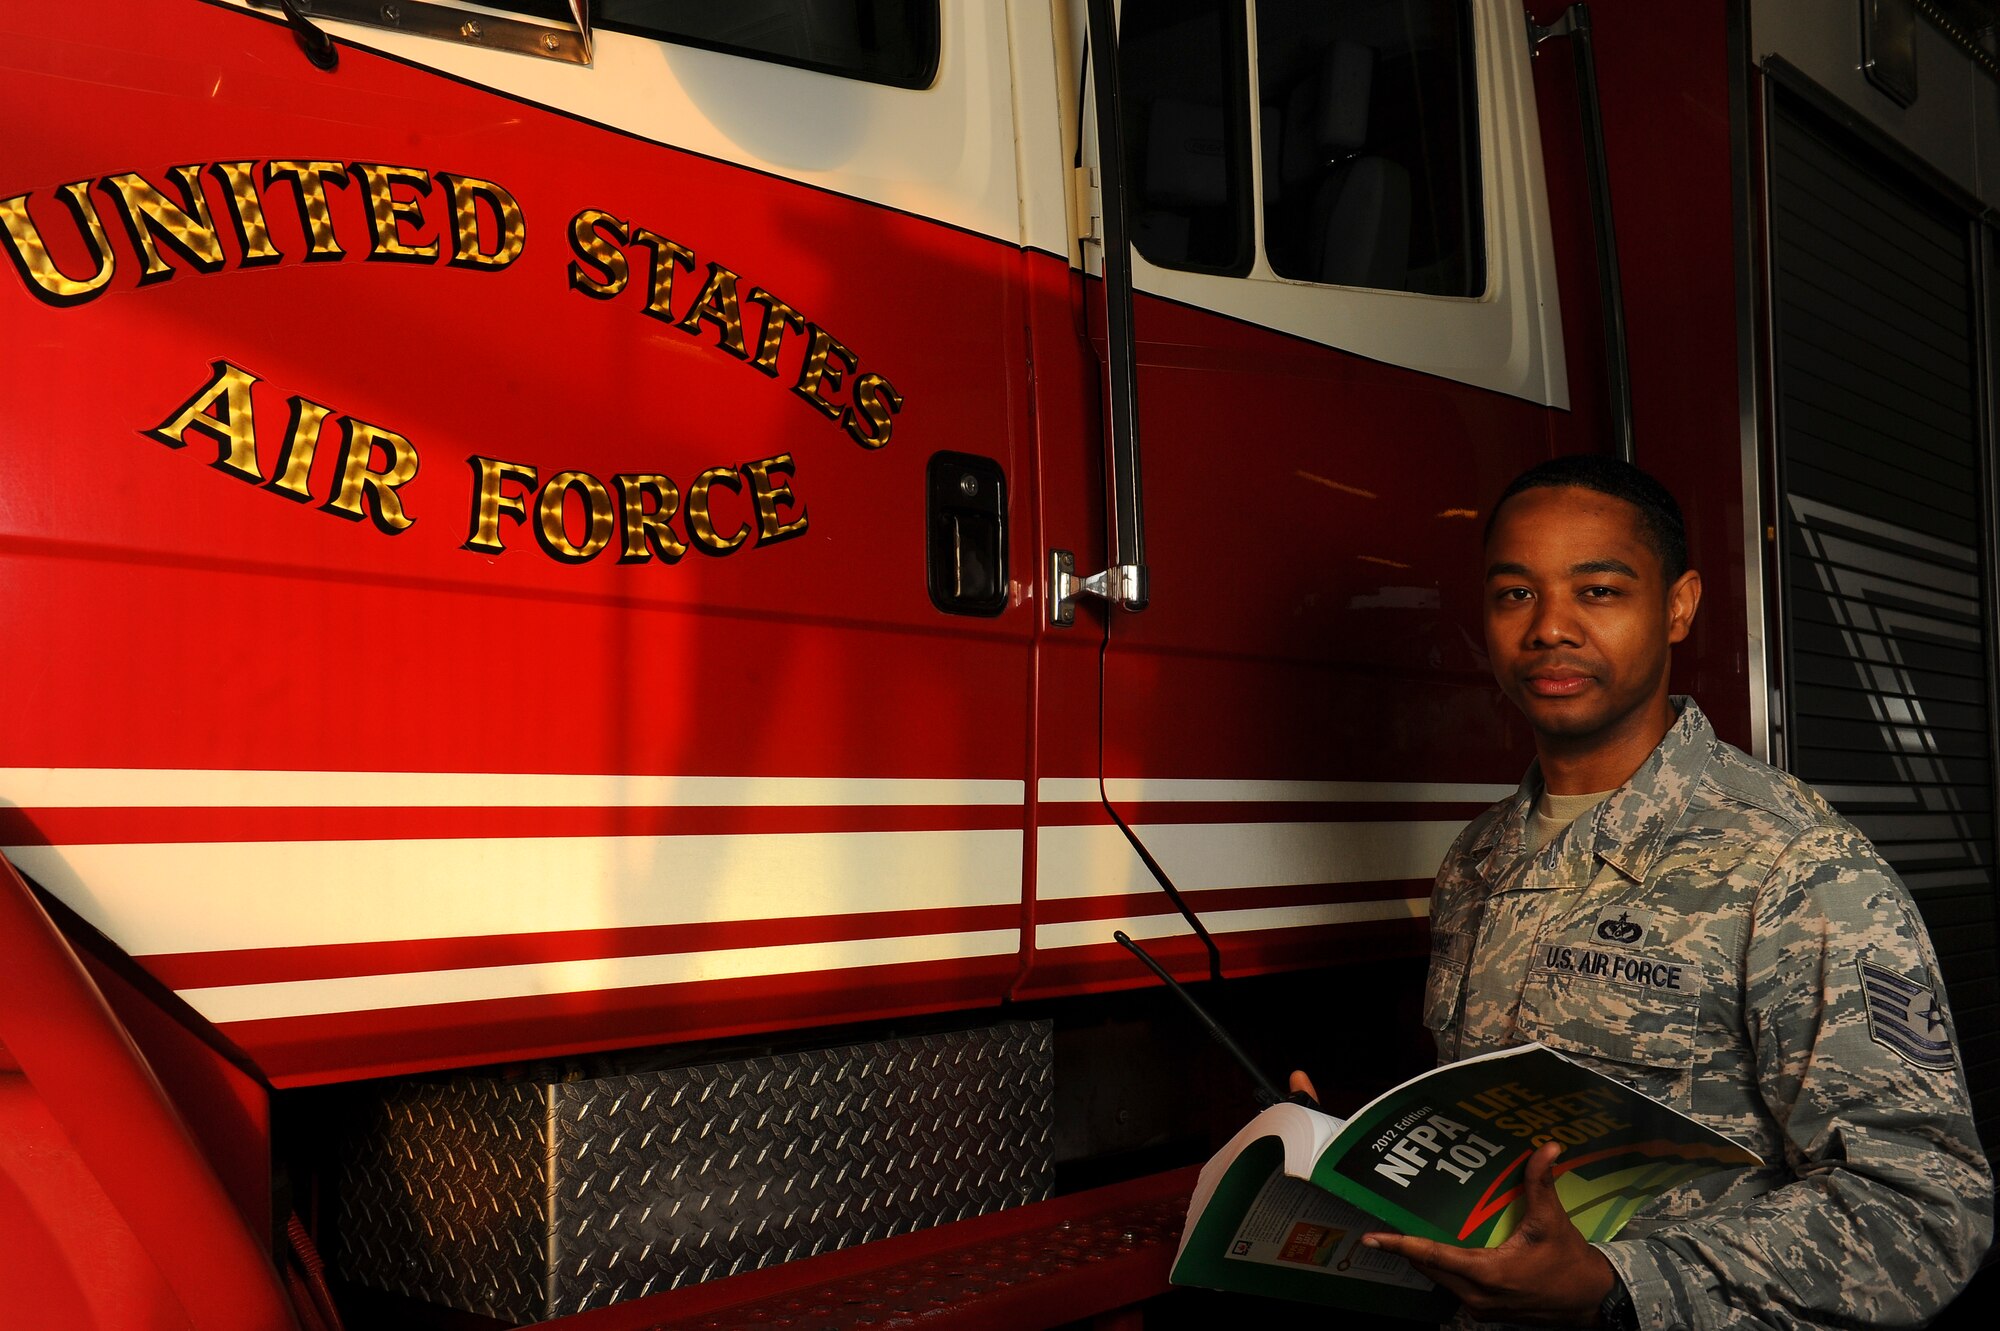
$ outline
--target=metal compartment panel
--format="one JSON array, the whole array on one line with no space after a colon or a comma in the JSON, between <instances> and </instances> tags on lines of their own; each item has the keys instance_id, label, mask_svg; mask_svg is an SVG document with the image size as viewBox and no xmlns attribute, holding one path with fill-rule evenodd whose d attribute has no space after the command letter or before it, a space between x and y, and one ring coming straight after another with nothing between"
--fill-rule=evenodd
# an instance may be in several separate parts
<instances>
[{"instance_id":1,"label":"metal compartment panel","mask_svg":"<svg viewBox=\"0 0 2000 1331\"><path fill-rule=\"evenodd\" d=\"M1050 1023L1025 1023L583 1080L511 1083L491 1076L398 1085L373 1105L341 1167L335 1265L356 1283L519 1323L554 1317L1046 1198L1052 1190L1053 1049Z\"/></svg>"}]
</instances>

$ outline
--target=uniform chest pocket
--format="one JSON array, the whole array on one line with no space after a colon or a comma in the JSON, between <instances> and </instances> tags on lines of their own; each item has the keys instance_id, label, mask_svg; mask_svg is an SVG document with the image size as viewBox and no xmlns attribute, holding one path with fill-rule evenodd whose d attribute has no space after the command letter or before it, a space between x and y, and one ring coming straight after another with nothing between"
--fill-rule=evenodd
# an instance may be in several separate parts
<instances>
[{"instance_id":1,"label":"uniform chest pocket","mask_svg":"<svg viewBox=\"0 0 2000 1331\"><path fill-rule=\"evenodd\" d=\"M1535 970L1522 991L1519 1022L1521 1033L1684 1113L1691 1109L1692 1075L1699 1015L1699 995L1668 992L1580 974Z\"/></svg>"}]
</instances>

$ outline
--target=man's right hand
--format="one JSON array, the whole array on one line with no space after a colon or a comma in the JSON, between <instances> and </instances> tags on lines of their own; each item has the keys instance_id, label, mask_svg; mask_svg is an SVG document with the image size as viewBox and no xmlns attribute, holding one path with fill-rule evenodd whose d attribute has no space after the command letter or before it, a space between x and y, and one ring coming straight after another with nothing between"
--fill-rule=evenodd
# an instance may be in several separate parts
<instances>
[{"instance_id":1,"label":"man's right hand","mask_svg":"<svg viewBox=\"0 0 2000 1331\"><path fill-rule=\"evenodd\" d=\"M1582 1236L1559 1198L1552 1168L1562 1146L1550 1141L1529 1156L1523 1184L1524 1208L1511 1235L1495 1249L1460 1248L1418 1237L1389 1233L1369 1233L1361 1240L1365 1246L1395 1253L1409 1261L1419 1272L1460 1299L1475 1320L1521 1322L1563 1327L1598 1326L1601 1304L1619 1278L1606 1257Z\"/></svg>"}]
</instances>

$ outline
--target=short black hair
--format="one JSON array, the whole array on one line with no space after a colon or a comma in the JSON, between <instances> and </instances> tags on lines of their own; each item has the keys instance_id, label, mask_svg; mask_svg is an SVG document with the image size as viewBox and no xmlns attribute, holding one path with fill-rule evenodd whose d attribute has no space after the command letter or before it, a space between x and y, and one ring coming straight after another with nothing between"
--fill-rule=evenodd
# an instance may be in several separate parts
<instances>
[{"instance_id":1,"label":"short black hair","mask_svg":"<svg viewBox=\"0 0 2000 1331\"><path fill-rule=\"evenodd\" d=\"M1507 486L1489 512L1485 533L1489 541L1498 512L1508 500L1525 491L1540 488L1581 488L1625 501L1639 510L1641 535L1656 556L1669 585L1688 570L1686 535L1681 510L1674 498L1656 478L1632 464L1606 455L1583 454L1555 457L1529 468Z\"/></svg>"}]
</instances>

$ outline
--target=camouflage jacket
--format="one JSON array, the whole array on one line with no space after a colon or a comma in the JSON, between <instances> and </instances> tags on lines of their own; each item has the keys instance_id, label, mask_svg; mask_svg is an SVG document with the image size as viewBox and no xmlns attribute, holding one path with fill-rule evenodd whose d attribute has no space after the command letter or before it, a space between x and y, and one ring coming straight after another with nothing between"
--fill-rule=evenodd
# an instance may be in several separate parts
<instances>
[{"instance_id":1,"label":"camouflage jacket","mask_svg":"<svg viewBox=\"0 0 2000 1331\"><path fill-rule=\"evenodd\" d=\"M1946 1303L1976 1269L1992 1234L1992 1174L1979 1146L1933 949L1906 889L1866 839L1805 785L1719 741L1697 705L1679 698L1680 721L1626 785L1530 856L1524 826L1541 788L1538 772L1462 832L1442 866L1433 893L1433 955L1424 1010L1444 1061L1538 1040L1676 1107L1757 1151L1766 1167L1712 1174L1662 1195L1601 1249L1626 1283L1646 1329L1918 1325Z\"/></svg>"}]
</instances>

